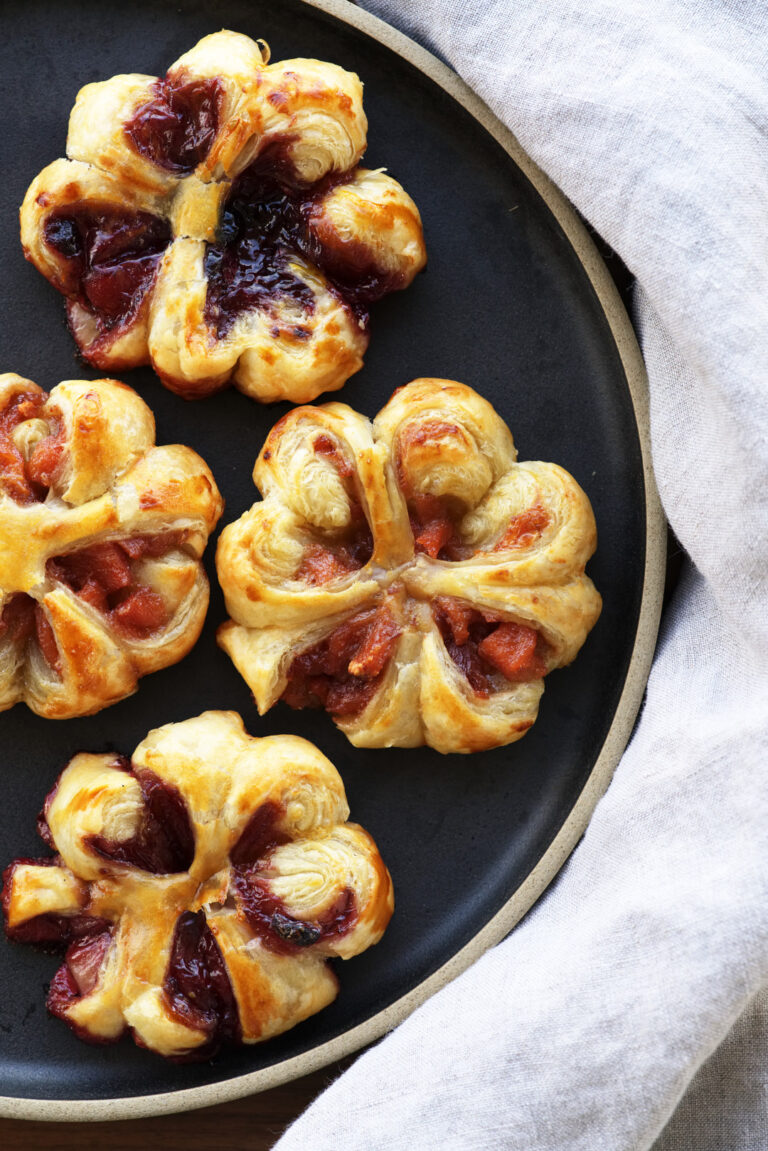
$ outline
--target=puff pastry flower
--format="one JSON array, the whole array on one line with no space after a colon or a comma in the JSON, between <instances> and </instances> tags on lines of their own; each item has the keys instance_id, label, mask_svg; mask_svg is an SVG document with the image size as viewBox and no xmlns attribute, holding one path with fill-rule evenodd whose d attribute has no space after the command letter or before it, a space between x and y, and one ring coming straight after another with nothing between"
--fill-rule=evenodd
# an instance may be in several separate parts
<instances>
[{"instance_id":1,"label":"puff pastry flower","mask_svg":"<svg viewBox=\"0 0 768 1151\"><path fill-rule=\"evenodd\" d=\"M65 960L51 983L47 1006L84 1040L114 1042L129 1028L138 1044L175 1059L208 1058L222 1042L255 1043L279 1034L329 1004L337 996L338 982L326 959L352 957L379 941L394 910L391 880L370 834L348 819L349 811L341 778L331 763L309 742L294 736L249 737L237 713L214 711L151 731L129 760L107 754L76 754L46 799L39 826L46 843L59 854L51 858L15 860L5 871L3 899L7 935L13 940L68 944Z\"/></svg>"},{"instance_id":2,"label":"puff pastry flower","mask_svg":"<svg viewBox=\"0 0 768 1151\"><path fill-rule=\"evenodd\" d=\"M156 446L153 413L132 389L115 380L65 380L49 393L16 374L0 374L0 711L22 700L39 715L58 719L93 713L135 691L140 676L178 662L197 641L208 608L209 588L200 558L224 505L205 461L182 445Z\"/></svg>"},{"instance_id":3,"label":"puff pastry flower","mask_svg":"<svg viewBox=\"0 0 768 1151\"><path fill-rule=\"evenodd\" d=\"M450 380L419 379L398 390L372 423L342 403L294 409L274 426L256 462L253 479L265 497L221 534L216 565L231 619L219 629L218 639L246 680L262 714L281 698L293 707L324 706L354 745L366 747L429 745L442 752L470 752L507 744L521 737L535 721L546 673L572 662L600 613L601 598L583 570L596 545L596 528L589 499L569 473L551 463L517 461L511 433L490 404L470 388Z\"/></svg>"},{"instance_id":4,"label":"puff pastry flower","mask_svg":"<svg viewBox=\"0 0 768 1151\"><path fill-rule=\"evenodd\" d=\"M230 381L254 399L305 402L340 386L361 367L368 340L368 305L389 291L406 287L426 261L419 210L399 184L384 172L358 167L367 144L360 78L335 65L311 59L292 59L269 65L269 48L240 34L224 31L206 37L172 65L163 79L133 73L86 85L79 93L69 121L66 156L45 168L30 185L21 209L21 238L26 256L66 298L70 328L84 357L94 366L114 372L149 362L167 386L188 399L204 396Z\"/></svg>"}]
</instances>

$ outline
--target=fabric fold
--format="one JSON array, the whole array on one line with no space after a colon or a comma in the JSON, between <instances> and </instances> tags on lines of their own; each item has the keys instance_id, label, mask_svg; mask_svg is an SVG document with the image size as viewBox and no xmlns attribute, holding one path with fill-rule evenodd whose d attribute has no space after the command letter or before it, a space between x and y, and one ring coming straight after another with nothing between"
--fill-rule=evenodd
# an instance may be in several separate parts
<instances>
[{"instance_id":1,"label":"fabric fold","mask_svg":"<svg viewBox=\"0 0 768 1151\"><path fill-rule=\"evenodd\" d=\"M580 845L551 888L512 934L353 1065L281 1139L280 1151L298 1148L432 1148L545 1151L646 1151L657 1139L699 1068L709 1059L658 1151L755 1151L765 1145L765 1091L734 1088L733 1104L743 1111L725 1120L732 1055L766 1031L750 1024L768 979L768 481L768 147L768 13L758 6L709 0L556 0L544 8L531 0L421 0L368 0L362 5L438 53L474 88L637 277L634 318L650 378L653 463L665 512L687 554L679 586L666 613L643 713L628 749ZM720 1085L722 1108L688 1105L708 1083Z\"/></svg>"}]
</instances>

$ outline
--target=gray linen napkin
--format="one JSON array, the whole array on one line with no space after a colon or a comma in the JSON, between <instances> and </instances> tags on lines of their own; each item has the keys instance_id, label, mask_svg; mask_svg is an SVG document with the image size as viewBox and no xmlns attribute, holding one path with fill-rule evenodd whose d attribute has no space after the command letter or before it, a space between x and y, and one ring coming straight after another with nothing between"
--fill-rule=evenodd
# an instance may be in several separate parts
<instances>
[{"instance_id":1,"label":"gray linen napkin","mask_svg":"<svg viewBox=\"0 0 768 1151\"><path fill-rule=\"evenodd\" d=\"M768 982L768 131L768 8L745 0L365 0L364 6L441 54L466 79L619 254L637 278L635 322L650 375L654 463L665 511L689 558L663 626L641 722L586 835L555 884L519 928L348 1070L283 1137L278 1149L521 1149L535 1151L641 1151L657 1140L697 1071L707 1061L658 1144L658 1151L765 1151L768 1051L764 988Z\"/></svg>"}]
</instances>

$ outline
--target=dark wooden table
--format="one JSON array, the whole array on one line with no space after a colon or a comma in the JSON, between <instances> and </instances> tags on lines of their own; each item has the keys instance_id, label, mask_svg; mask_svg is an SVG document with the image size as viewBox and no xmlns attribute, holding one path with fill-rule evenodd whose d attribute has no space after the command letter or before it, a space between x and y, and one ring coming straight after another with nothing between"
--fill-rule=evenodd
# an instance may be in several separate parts
<instances>
[{"instance_id":1,"label":"dark wooden table","mask_svg":"<svg viewBox=\"0 0 768 1151\"><path fill-rule=\"evenodd\" d=\"M5 1151L81 1151L84 1146L107 1147L112 1151L212 1151L269 1151L286 1128L333 1079L355 1060L353 1056L320 1071L271 1090L219 1106L174 1115L118 1122L80 1123L65 1124L0 1119L0 1146Z\"/></svg>"}]
</instances>

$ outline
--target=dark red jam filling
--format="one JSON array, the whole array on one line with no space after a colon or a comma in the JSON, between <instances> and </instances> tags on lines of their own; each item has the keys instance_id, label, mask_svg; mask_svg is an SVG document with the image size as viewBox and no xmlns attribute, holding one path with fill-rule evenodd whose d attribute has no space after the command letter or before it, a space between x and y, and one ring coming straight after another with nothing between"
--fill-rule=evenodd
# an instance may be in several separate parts
<instances>
[{"instance_id":1,"label":"dark red jam filling","mask_svg":"<svg viewBox=\"0 0 768 1151\"><path fill-rule=\"evenodd\" d=\"M87 846L104 859L128 865L155 874L171 874L187 871L192 864L195 848L195 838L186 803L182 795L173 785L160 779L148 769L132 769L129 761L123 760L118 762L123 770L132 772L140 786L144 807L137 832L131 839L118 842L111 841L103 836L88 837Z\"/></svg>"},{"instance_id":2,"label":"dark red jam filling","mask_svg":"<svg viewBox=\"0 0 768 1151\"><path fill-rule=\"evenodd\" d=\"M341 937L349 931L357 920L357 906L354 892L346 887L335 901L320 917L310 921L300 920L287 913L283 902L270 891L267 879L258 874L258 865L233 868L232 877L239 904L242 908L249 925L269 950L286 955L295 954L303 949L329 939Z\"/></svg>"},{"instance_id":3,"label":"dark red jam filling","mask_svg":"<svg viewBox=\"0 0 768 1151\"><path fill-rule=\"evenodd\" d=\"M137 581L132 564L144 558L159 558L183 542L183 532L131 537L120 541L98 544L50 559L45 570L48 577L67 586L81 599L109 618L115 628L130 639L144 639L168 623L169 611L160 595Z\"/></svg>"},{"instance_id":4,"label":"dark red jam filling","mask_svg":"<svg viewBox=\"0 0 768 1151\"><path fill-rule=\"evenodd\" d=\"M288 842L289 836L279 830L278 825L284 814L284 806L272 801L266 801L254 812L230 853L230 859L233 865L244 865L254 863L261 859L274 847Z\"/></svg>"},{"instance_id":5,"label":"dark red jam filling","mask_svg":"<svg viewBox=\"0 0 768 1151\"><path fill-rule=\"evenodd\" d=\"M336 717L349 717L360 713L374 696L396 647L401 630L388 606L384 604L378 608L362 612L341 624L324 640L295 657L288 671L288 683L281 698L293 708L322 707Z\"/></svg>"},{"instance_id":6,"label":"dark red jam filling","mask_svg":"<svg viewBox=\"0 0 768 1151\"><path fill-rule=\"evenodd\" d=\"M283 806L269 800L254 813L230 854L234 892L250 926L269 949L281 954L293 954L324 939L343 935L352 927L357 917L356 901L352 890L345 889L331 907L315 920L307 921L297 919L288 914L282 901L270 892L268 879L261 874L272 850L290 839L278 826L284 814Z\"/></svg>"},{"instance_id":7,"label":"dark red jam filling","mask_svg":"<svg viewBox=\"0 0 768 1151\"><path fill-rule=\"evenodd\" d=\"M239 1041L241 1037L237 1005L225 963L215 938L206 921L204 911L188 911L181 914L176 922L171 952L164 982L164 993L170 1009L180 1023L206 1033L208 1040L204 1047L193 1049L187 1058L197 1059L210 1058L222 1043Z\"/></svg>"},{"instance_id":8,"label":"dark red jam filling","mask_svg":"<svg viewBox=\"0 0 768 1151\"><path fill-rule=\"evenodd\" d=\"M146 213L119 209L106 205L100 209L92 205L59 209L47 218L44 228L45 242L67 261L64 288L67 295L77 299L96 317L102 334L134 318L148 288L154 279L159 261L172 236L167 221Z\"/></svg>"},{"instance_id":9,"label":"dark red jam filling","mask_svg":"<svg viewBox=\"0 0 768 1151\"><path fill-rule=\"evenodd\" d=\"M178 175L189 175L207 156L213 143L218 126L224 91L219 78L186 80L182 77L167 77L154 83L152 98L140 106L124 129L137 151L159 167Z\"/></svg>"},{"instance_id":10,"label":"dark red jam filling","mask_svg":"<svg viewBox=\"0 0 768 1151\"><path fill-rule=\"evenodd\" d=\"M52 627L41 605L25 593L18 593L7 602L0 617L0 643L5 637L17 648L24 647L34 638L44 659L54 672L61 675L61 658Z\"/></svg>"},{"instance_id":11,"label":"dark red jam filling","mask_svg":"<svg viewBox=\"0 0 768 1151\"><path fill-rule=\"evenodd\" d=\"M378 271L366 246L353 241L333 247L319 239L322 229L314 227L324 212L320 200L332 187L350 180L351 173L330 176L308 187L299 183L289 156L290 137L267 148L234 182L222 213L217 242L206 247L205 274L209 284L204 315L220 336L226 334L242 312L253 308L268 309L276 299L290 299L309 317L314 309L314 297L310 288L290 270L289 263L298 254L324 272L337 295L352 309L362 324L367 324L369 304L402 285L402 277ZM308 338L311 331L299 322L293 327L295 337Z\"/></svg>"},{"instance_id":12,"label":"dark red jam filling","mask_svg":"<svg viewBox=\"0 0 768 1151\"><path fill-rule=\"evenodd\" d=\"M64 963L55 974L50 986L46 1002L49 1011L55 1016L64 1020L81 1039L87 1042L102 1044L113 1041L95 1035L87 1029L73 1023L65 1014L76 1002L93 992L97 985L102 966L112 943L112 933L110 928L75 940L67 950Z\"/></svg>"},{"instance_id":13,"label":"dark red jam filling","mask_svg":"<svg viewBox=\"0 0 768 1151\"><path fill-rule=\"evenodd\" d=\"M508 682L524 682L542 678L548 671L548 645L536 629L520 624L502 621L492 615L480 612L451 597L438 597L433 604L433 613L447 651L477 694L487 697L502 687L499 683L499 674Z\"/></svg>"},{"instance_id":14,"label":"dark red jam filling","mask_svg":"<svg viewBox=\"0 0 768 1151\"><path fill-rule=\"evenodd\" d=\"M50 434L37 443L26 460L13 440L13 432L19 424L32 419L40 418L47 396L40 392L14 394L0 415L0 480L6 493L18 503L27 504L44 500L61 462L64 448L63 429L57 420L49 420Z\"/></svg>"},{"instance_id":15,"label":"dark red jam filling","mask_svg":"<svg viewBox=\"0 0 768 1151\"><path fill-rule=\"evenodd\" d=\"M108 926L107 921L100 917L90 915L85 911L72 916L67 916L56 913L45 913L11 927L8 924L8 914L10 903L11 889L16 869L22 866L53 867L58 864L55 858L22 858L14 860L3 872L2 906L6 922L6 934L8 938L18 942L33 943L51 943L66 944L74 940L101 932Z\"/></svg>"}]
</instances>

